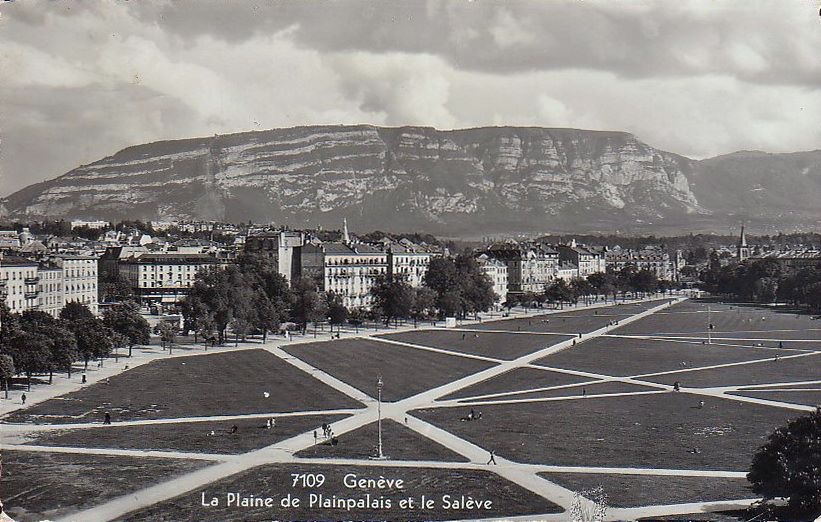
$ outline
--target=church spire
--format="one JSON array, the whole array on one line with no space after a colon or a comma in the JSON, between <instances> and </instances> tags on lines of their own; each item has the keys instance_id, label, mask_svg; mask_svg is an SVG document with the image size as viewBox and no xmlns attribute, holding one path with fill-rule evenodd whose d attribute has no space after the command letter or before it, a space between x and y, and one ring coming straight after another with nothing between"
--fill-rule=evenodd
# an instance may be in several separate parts
<instances>
[{"instance_id":1,"label":"church spire","mask_svg":"<svg viewBox=\"0 0 821 522\"><path fill-rule=\"evenodd\" d=\"M750 257L750 253L747 243L745 229L743 222L741 228L739 239L737 246L737 258L740 263Z\"/></svg>"},{"instance_id":2,"label":"church spire","mask_svg":"<svg viewBox=\"0 0 821 522\"><path fill-rule=\"evenodd\" d=\"M343 243L347 244L350 243L350 239L348 229L347 223L347 219L343 217L343 238L342 236Z\"/></svg>"}]
</instances>

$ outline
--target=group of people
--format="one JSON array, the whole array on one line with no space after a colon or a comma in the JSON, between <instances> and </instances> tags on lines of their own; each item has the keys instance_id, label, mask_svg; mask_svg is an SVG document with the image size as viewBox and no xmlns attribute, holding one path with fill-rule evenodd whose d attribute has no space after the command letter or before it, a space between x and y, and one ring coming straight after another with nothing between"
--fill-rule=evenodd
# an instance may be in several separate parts
<instances>
[{"instance_id":1,"label":"group of people","mask_svg":"<svg viewBox=\"0 0 821 522\"><path fill-rule=\"evenodd\" d=\"M465 422L473 421L474 420L478 420L482 418L482 411L476 412L475 413L474 409L471 409L469 413L465 416L460 418L460 421Z\"/></svg>"},{"instance_id":2,"label":"group of people","mask_svg":"<svg viewBox=\"0 0 821 522\"><path fill-rule=\"evenodd\" d=\"M334 446L338 444L338 439L334 435L331 425L327 423L323 423L321 427L323 434L323 441L327 441ZM315 445L319 443L319 439L317 430L313 430L314 443Z\"/></svg>"}]
</instances>

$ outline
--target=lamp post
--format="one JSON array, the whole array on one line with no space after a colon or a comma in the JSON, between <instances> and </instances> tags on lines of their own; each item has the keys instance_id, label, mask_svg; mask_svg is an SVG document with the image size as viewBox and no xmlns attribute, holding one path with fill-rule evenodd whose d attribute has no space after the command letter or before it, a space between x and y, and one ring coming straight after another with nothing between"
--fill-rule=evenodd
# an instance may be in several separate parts
<instances>
[{"instance_id":1,"label":"lamp post","mask_svg":"<svg viewBox=\"0 0 821 522\"><path fill-rule=\"evenodd\" d=\"M711 310L710 305L708 305L707 334L707 344L710 345L712 344L711 339L711 331L713 327L713 325L711 321Z\"/></svg>"},{"instance_id":2,"label":"lamp post","mask_svg":"<svg viewBox=\"0 0 821 522\"><path fill-rule=\"evenodd\" d=\"M381 420L381 395L383 387L383 381L380 374L377 381L377 395L378 417L378 438L377 455L371 458L374 460L386 460L389 458L383 454L383 449L382 439Z\"/></svg>"}]
</instances>

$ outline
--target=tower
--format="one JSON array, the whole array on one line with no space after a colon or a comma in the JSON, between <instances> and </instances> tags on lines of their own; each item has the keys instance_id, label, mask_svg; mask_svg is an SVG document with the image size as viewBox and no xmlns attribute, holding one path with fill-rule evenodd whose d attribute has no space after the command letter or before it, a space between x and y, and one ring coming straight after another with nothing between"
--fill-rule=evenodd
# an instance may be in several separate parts
<instances>
[{"instance_id":1,"label":"tower","mask_svg":"<svg viewBox=\"0 0 821 522\"><path fill-rule=\"evenodd\" d=\"M745 260L750 257L750 252L749 248L747 244L745 230L743 223L741 229L739 240L737 246L737 258L739 262L743 262Z\"/></svg>"}]
</instances>

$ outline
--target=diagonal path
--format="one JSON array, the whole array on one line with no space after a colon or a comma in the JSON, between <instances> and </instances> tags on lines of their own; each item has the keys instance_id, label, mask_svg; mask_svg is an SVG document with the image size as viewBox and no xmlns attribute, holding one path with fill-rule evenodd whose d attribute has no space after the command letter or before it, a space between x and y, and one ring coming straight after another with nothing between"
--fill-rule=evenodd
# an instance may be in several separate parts
<instances>
[{"instance_id":1,"label":"diagonal path","mask_svg":"<svg viewBox=\"0 0 821 522\"><path fill-rule=\"evenodd\" d=\"M415 349L437 353L471 359L479 360L487 362L500 363L505 360L496 358L474 354L432 347L381 337L372 337L368 340L389 344L413 348Z\"/></svg>"}]
</instances>

